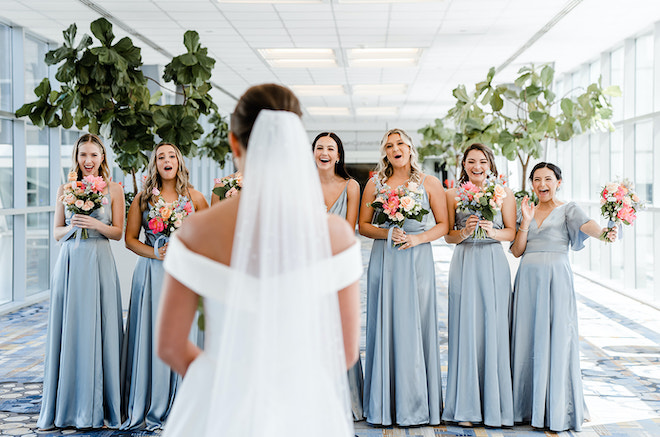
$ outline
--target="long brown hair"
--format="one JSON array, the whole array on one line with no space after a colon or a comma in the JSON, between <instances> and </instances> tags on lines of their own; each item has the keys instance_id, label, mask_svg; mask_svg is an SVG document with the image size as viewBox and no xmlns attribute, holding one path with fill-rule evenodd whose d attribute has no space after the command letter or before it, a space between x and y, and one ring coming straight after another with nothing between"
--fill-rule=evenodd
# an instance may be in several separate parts
<instances>
[{"instance_id":1,"label":"long brown hair","mask_svg":"<svg viewBox=\"0 0 660 437\"><path fill-rule=\"evenodd\" d=\"M470 179L465 169L465 162L467 158L468 153L473 150L477 150L483 152L489 162L490 171L492 175L497 176L498 174L497 168L495 163L495 159L493 151L488 147L480 143L474 143L467 148L464 153L461 162L461 174L459 180L459 185L466 182Z\"/></svg>"},{"instance_id":2,"label":"long brown hair","mask_svg":"<svg viewBox=\"0 0 660 437\"><path fill-rule=\"evenodd\" d=\"M166 142L160 142L154 149L151 154L147 170L147 176L143 186L140 202L140 208L142 212L148 208L150 203L155 203L158 197L153 194L154 187L162 191L162 179L157 169L157 152L160 147L167 145L173 147L178 161L175 189L177 194L189 197L189 188L193 187L189 184L189 172L186 166L181 152L176 145Z\"/></svg>"},{"instance_id":3,"label":"long brown hair","mask_svg":"<svg viewBox=\"0 0 660 437\"><path fill-rule=\"evenodd\" d=\"M387 131L381 140L380 149L380 157L377 168L377 176L380 181L384 182L392 176L393 172L393 167L387 158L385 146L390 135L399 134L402 140L410 149L410 163L411 167L410 174L410 181L420 184L421 180L422 171L418 161L418 154L411 138L404 130L396 128Z\"/></svg>"},{"instance_id":4,"label":"long brown hair","mask_svg":"<svg viewBox=\"0 0 660 437\"><path fill-rule=\"evenodd\" d=\"M97 135L86 133L78 138L74 145L72 153L72 164L70 172L75 172L77 175L77 180L82 180L82 170L79 165L78 160L78 154L80 146L87 143L92 143L98 146L103 156L103 160L99 167L99 174L107 183L110 179L110 171L107 162L107 155L105 147L101 139Z\"/></svg>"}]
</instances>

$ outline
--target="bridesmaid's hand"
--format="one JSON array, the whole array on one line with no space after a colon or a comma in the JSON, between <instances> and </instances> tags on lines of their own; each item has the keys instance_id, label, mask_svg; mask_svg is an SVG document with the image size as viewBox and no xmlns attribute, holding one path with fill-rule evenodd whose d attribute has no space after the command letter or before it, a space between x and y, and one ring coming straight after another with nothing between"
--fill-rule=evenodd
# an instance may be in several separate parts
<instances>
[{"instance_id":1,"label":"bridesmaid's hand","mask_svg":"<svg viewBox=\"0 0 660 437\"><path fill-rule=\"evenodd\" d=\"M158 258L159 260L163 260L166 254L167 248L169 243L165 243L164 245L159 247L158 252L159 253Z\"/></svg>"},{"instance_id":2,"label":"bridesmaid's hand","mask_svg":"<svg viewBox=\"0 0 660 437\"><path fill-rule=\"evenodd\" d=\"M410 235L405 235L405 239L401 242L403 243L399 248L399 250L402 250L409 249L418 245L422 242L419 236L420 235L412 234L408 234Z\"/></svg>"},{"instance_id":3,"label":"bridesmaid's hand","mask_svg":"<svg viewBox=\"0 0 660 437\"><path fill-rule=\"evenodd\" d=\"M479 227L483 228L489 238L495 239L495 235L497 234L497 229L493 227L493 222L488 220L480 220L478 221Z\"/></svg>"},{"instance_id":4,"label":"bridesmaid's hand","mask_svg":"<svg viewBox=\"0 0 660 437\"><path fill-rule=\"evenodd\" d=\"M606 227L602 228L601 235L601 240L607 242L613 242L616 240L617 234L617 230L618 226L614 226L614 228L610 229Z\"/></svg>"},{"instance_id":5,"label":"bridesmaid's hand","mask_svg":"<svg viewBox=\"0 0 660 437\"><path fill-rule=\"evenodd\" d=\"M402 229L398 228L394 228L392 232L392 239L393 243L397 244L401 244L405 242L407 234Z\"/></svg>"},{"instance_id":6,"label":"bridesmaid's hand","mask_svg":"<svg viewBox=\"0 0 660 437\"><path fill-rule=\"evenodd\" d=\"M74 214L71 218L71 225L82 229L83 228L98 230L99 226L101 223L100 221L88 215L80 214Z\"/></svg>"},{"instance_id":7,"label":"bridesmaid's hand","mask_svg":"<svg viewBox=\"0 0 660 437\"><path fill-rule=\"evenodd\" d=\"M520 207L522 215L522 220L521 227L529 228L528 227L535 214L536 206L532 201L531 204L527 195L522 200Z\"/></svg>"},{"instance_id":8,"label":"bridesmaid's hand","mask_svg":"<svg viewBox=\"0 0 660 437\"><path fill-rule=\"evenodd\" d=\"M461 232L461 235L469 236L469 235L473 234L479 223L479 217L476 215L472 215L468 217L464 230L464 231Z\"/></svg>"}]
</instances>

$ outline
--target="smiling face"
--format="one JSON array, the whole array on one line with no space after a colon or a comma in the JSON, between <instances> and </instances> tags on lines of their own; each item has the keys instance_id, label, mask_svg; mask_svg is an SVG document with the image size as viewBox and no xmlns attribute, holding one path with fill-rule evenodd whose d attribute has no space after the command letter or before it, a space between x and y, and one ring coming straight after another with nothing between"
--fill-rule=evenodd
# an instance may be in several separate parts
<instances>
[{"instance_id":1,"label":"smiling face","mask_svg":"<svg viewBox=\"0 0 660 437\"><path fill-rule=\"evenodd\" d=\"M394 133L389 135L385 144L384 147L387 159L394 168L403 167L410 164L410 160L411 152L410 147L406 144L398 133Z\"/></svg>"},{"instance_id":2,"label":"smiling face","mask_svg":"<svg viewBox=\"0 0 660 437\"><path fill-rule=\"evenodd\" d=\"M539 198L539 202L542 203L553 200L557 189L561 184L561 180L558 180L556 174L550 168L544 167L545 168L540 168L535 171L532 176L532 186L533 190Z\"/></svg>"},{"instance_id":3,"label":"smiling face","mask_svg":"<svg viewBox=\"0 0 660 437\"><path fill-rule=\"evenodd\" d=\"M463 166L468 176L470 182L480 187L484 182L489 173L491 166L490 162L487 157L482 151L475 149L469 151L463 163Z\"/></svg>"},{"instance_id":4,"label":"smiling face","mask_svg":"<svg viewBox=\"0 0 660 437\"><path fill-rule=\"evenodd\" d=\"M317 140L314 149L314 156L316 164L319 169L334 169L335 164L339 161L339 153L336 141L331 136L323 136Z\"/></svg>"},{"instance_id":5,"label":"smiling face","mask_svg":"<svg viewBox=\"0 0 660 437\"><path fill-rule=\"evenodd\" d=\"M162 180L170 180L176 178L179 164L176 152L173 146L165 144L156 149L156 164L157 170Z\"/></svg>"},{"instance_id":6,"label":"smiling face","mask_svg":"<svg viewBox=\"0 0 660 437\"><path fill-rule=\"evenodd\" d=\"M96 144L91 141L78 145L77 162L83 177L90 175L97 176L99 175L99 169L104 159L104 155L102 149Z\"/></svg>"}]
</instances>

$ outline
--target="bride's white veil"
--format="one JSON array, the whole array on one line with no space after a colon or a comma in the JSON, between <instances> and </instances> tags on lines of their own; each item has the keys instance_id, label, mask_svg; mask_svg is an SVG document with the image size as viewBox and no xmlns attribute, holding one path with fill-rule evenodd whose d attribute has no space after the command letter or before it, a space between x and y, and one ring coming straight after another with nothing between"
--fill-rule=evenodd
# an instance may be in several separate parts
<instances>
[{"instance_id":1,"label":"bride's white veil","mask_svg":"<svg viewBox=\"0 0 660 437\"><path fill-rule=\"evenodd\" d=\"M220 322L218 338L207 340L217 342L213 348L217 366L212 388L212 403L209 407L207 435L240 436L325 436L330 437L353 436L353 427L350 413L342 333L336 289L332 289L333 277L341 273L330 271L327 261L331 256L326 210L309 140L299 117L292 112L261 110L251 131L246 157L231 262L234 274L227 284L217 284L225 289L226 315Z\"/></svg>"}]
</instances>

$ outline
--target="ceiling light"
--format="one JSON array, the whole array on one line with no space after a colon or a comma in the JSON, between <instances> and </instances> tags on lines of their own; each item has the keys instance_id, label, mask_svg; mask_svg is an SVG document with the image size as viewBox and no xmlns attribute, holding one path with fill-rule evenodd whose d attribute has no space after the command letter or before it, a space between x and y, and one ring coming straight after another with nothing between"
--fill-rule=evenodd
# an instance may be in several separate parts
<instances>
[{"instance_id":1,"label":"ceiling light","mask_svg":"<svg viewBox=\"0 0 660 437\"><path fill-rule=\"evenodd\" d=\"M301 96L326 96L345 95L345 91L343 85L293 85L290 87L296 95Z\"/></svg>"},{"instance_id":2,"label":"ceiling light","mask_svg":"<svg viewBox=\"0 0 660 437\"><path fill-rule=\"evenodd\" d=\"M386 107L362 107L356 108L356 115L361 116L389 116L396 115L398 111L398 108L394 106Z\"/></svg>"},{"instance_id":3,"label":"ceiling light","mask_svg":"<svg viewBox=\"0 0 660 437\"><path fill-rule=\"evenodd\" d=\"M361 85L354 85L352 88L354 95L392 95L405 94L407 89L407 84L363 84Z\"/></svg>"},{"instance_id":4,"label":"ceiling light","mask_svg":"<svg viewBox=\"0 0 660 437\"><path fill-rule=\"evenodd\" d=\"M367 48L363 49L348 49L347 54L351 66L361 67L396 67L413 66L417 64L422 51L420 48Z\"/></svg>"},{"instance_id":5,"label":"ceiling light","mask_svg":"<svg viewBox=\"0 0 660 437\"><path fill-rule=\"evenodd\" d=\"M272 67L279 68L293 68L330 67L336 67L337 65L335 53L333 49L325 48L316 49L296 48L274 48L272 49L259 49L258 51L261 55Z\"/></svg>"},{"instance_id":6,"label":"ceiling light","mask_svg":"<svg viewBox=\"0 0 660 437\"><path fill-rule=\"evenodd\" d=\"M423 2L441 2L445 0L338 0L338 3L348 3L346 4L355 3L411 3L416 2L414 3Z\"/></svg>"},{"instance_id":7,"label":"ceiling light","mask_svg":"<svg viewBox=\"0 0 660 437\"><path fill-rule=\"evenodd\" d=\"M274 4L285 3L322 3L322 0L216 0L220 3L242 3L246 4L251 3L270 3Z\"/></svg>"},{"instance_id":8,"label":"ceiling light","mask_svg":"<svg viewBox=\"0 0 660 437\"><path fill-rule=\"evenodd\" d=\"M307 107L307 112L311 115L339 116L349 116L350 112L348 107Z\"/></svg>"}]
</instances>

